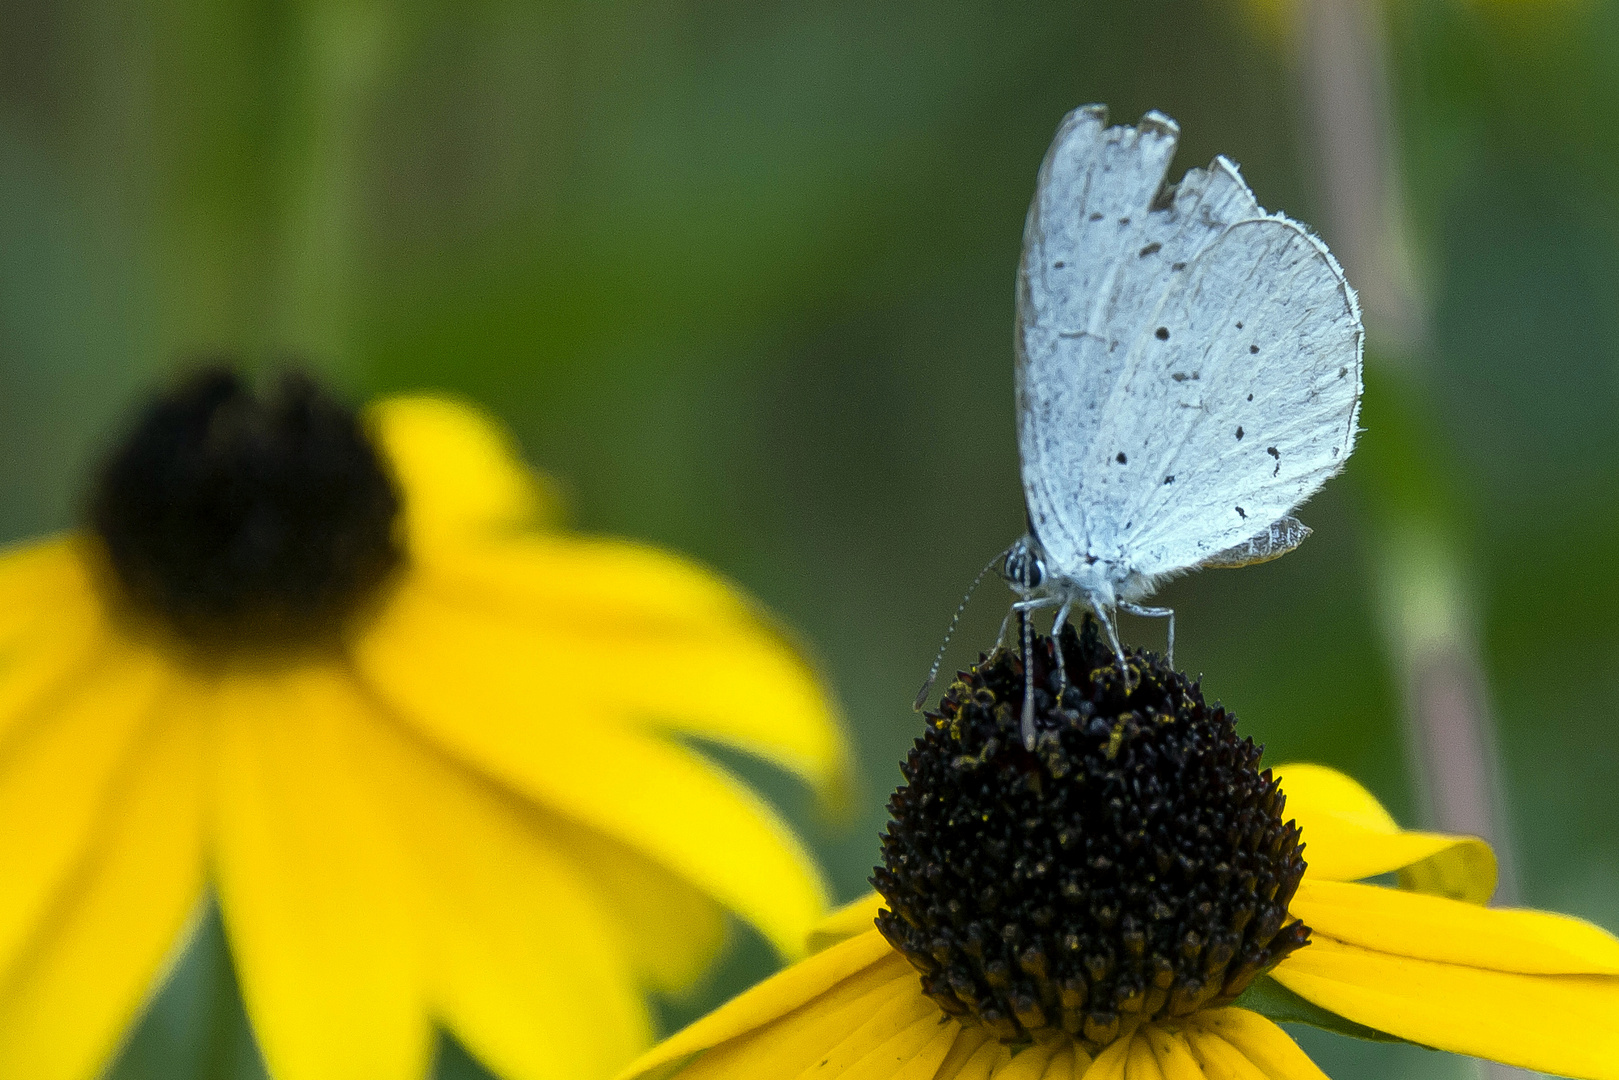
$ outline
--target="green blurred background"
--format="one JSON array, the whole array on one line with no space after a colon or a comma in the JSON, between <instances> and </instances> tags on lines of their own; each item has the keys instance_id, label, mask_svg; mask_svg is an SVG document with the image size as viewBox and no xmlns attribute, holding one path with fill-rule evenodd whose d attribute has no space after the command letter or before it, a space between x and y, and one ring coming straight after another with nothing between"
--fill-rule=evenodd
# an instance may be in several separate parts
<instances>
[{"instance_id":1,"label":"green blurred background","mask_svg":"<svg viewBox=\"0 0 1619 1080\"><path fill-rule=\"evenodd\" d=\"M130 403L177 361L222 349L263 367L294 358L324 371L354 397L427 386L469 395L512 424L533 462L561 482L578 527L650 539L695 554L760 595L816 653L845 705L864 774L853 812L835 821L771 771L728 755L807 831L842 900L862 893L898 760L920 724L908 706L961 592L983 561L1021 533L1010 354L1014 264L1035 170L1060 116L1079 102L1105 101L1120 122L1159 107L1183 124L1178 171L1223 152L1240 162L1262 201L1331 232L1304 89L1313 75L1284 1L974 2L423 2L6 0L0 7L0 539L19 538L73 522L84 470ZM1160 595L1179 612L1179 660L1239 714L1273 761L1312 758L1353 771L1409 823L1424 816L1402 734L1398 650L1384 630L1389 515L1433 523L1466 586L1499 740L1503 797L1522 899L1619 928L1619 238L1619 3L1495 4L1415 0L1385 9L1388 130L1428 338L1402 362L1374 359L1360 455L1303 513L1317 535L1280 563L1183 579ZM258 1076L216 924L208 923L126 1052L120 1078ZM1468 1076L1466 1061L1304 1032L1305 1043L1333 1077ZM722 967L692 997L660 1006L679 1024L772 969L766 949L739 928ZM1007 597L993 582L966 619L951 664L990 642ZM442 1076L482 1075L458 1047L444 1046ZM1158 647L1162 624L1130 621L1129 636Z\"/></svg>"}]
</instances>

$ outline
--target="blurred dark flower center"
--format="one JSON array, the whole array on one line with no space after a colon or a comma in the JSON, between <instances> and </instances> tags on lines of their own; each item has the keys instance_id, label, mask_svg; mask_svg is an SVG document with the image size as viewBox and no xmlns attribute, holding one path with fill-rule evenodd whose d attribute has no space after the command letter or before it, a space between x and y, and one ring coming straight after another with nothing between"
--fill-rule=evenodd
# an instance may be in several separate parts
<instances>
[{"instance_id":1,"label":"blurred dark flower center","mask_svg":"<svg viewBox=\"0 0 1619 1080\"><path fill-rule=\"evenodd\" d=\"M294 645L329 636L371 596L403 559L394 530L401 499L353 410L334 400L306 376L289 373L262 397L230 369L215 367L198 372L152 402L102 468L90 504L90 524L105 546L121 597L142 613L155 615L189 642L210 649L242 644Z\"/></svg>"},{"instance_id":2,"label":"blurred dark flower center","mask_svg":"<svg viewBox=\"0 0 1619 1080\"><path fill-rule=\"evenodd\" d=\"M1258 770L1262 749L1236 735L1234 715L1204 701L1200 687L1149 654L1132 653L1125 673L1087 616L1082 633L1066 628L1061 640L1071 684L1058 702L1052 639L1037 636L1033 667L1037 726L1036 750L1026 751L1019 732L1025 681L1020 657L1011 649L957 679L908 756L873 881L888 905L876 925L921 973L924 989L950 1014L983 1024L1003 1041L1018 1042L1056 1027L1096 1049L1150 1019L1183 1015L1235 999L1256 976L1308 941L1308 927L1287 920L1287 907L1305 869L1297 827L1282 820L1284 798L1270 772Z\"/></svg>"}]
</instances>

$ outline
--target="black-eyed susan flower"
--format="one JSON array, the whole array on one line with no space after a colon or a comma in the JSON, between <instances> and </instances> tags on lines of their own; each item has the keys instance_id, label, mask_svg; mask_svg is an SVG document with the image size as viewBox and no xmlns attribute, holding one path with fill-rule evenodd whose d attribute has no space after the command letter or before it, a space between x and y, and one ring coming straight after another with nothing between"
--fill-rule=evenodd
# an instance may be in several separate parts
<instances>
[{"instance_id":1,"label":"black-eyed susan flower","mask_svg":"<svg viewBox=\"0 0 1619 1080\"><path fill-rule=\"evenodd\" d=\"M741 915L790 956L823 910L822 880L789 829L748 789L682 740L688 735L745 749L831 790L846 767L839 727L814 676L736 591L694 565L640 544L555 532L545 494L497 429L469 408L432 397L389 398L358 417L297 377L263 398L226 371L204 371L153 406L107 462L91 501L88 529L16 548L0 560L0 1077L87 1080L107 1063L212 889L217 898L253 1030L276 1080L413 1080L427 1072L437 1023L497 1071L514 1078L603 1077L651 1041L643 991L686 985L716 951L726 910Z\"/></svg>"},{"instance_id":2,"label":"black-eyed susan flower","mask_svg":"<svg viewBox=\"0 0 1619 1080\"><path fill-rule=\"evenodd\" d=\"M679 1076L684 1080L1071 1080L1306 1080L1323 1074L1270 1017L1312 1021L1353 1035L1396 1038L1572 1077L1619 1078L1619 940L1586 922L1546 913L1483 908L1495 882L1494 856L1480 840L1400 830L1373 797L1346 776L1315 765L1260 771L1258 747L1237 736L1231 713L1204 701L1199 686L1139 653L1121 670L1092 625L1063 639L1071 685L1058 704L1049 640L1034 651L1038 738L1031 753L1019 734L1025 681L1017 658L1000 654L956 681L906 760L874 879L879 895L840 911L818 933L830 946L737 998L645 1055L622 1080ZM1400 887L1360 883L1389 875Z\"/></svg>"}]
</instances>

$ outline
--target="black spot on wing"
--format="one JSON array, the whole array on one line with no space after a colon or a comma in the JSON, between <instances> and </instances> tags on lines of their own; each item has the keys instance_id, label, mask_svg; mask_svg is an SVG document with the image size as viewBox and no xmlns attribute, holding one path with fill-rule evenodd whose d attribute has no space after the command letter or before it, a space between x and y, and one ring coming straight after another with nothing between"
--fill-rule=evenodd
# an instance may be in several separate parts
<instances>
[{"instance_id":1,"label":"black spot on wing","mask_svg":"<svg viewBox=\"0 0 1619 1080\"><path fill-rule=\"evenodd\" d=\"M1143 258L1156 253L1161 250L1162 245L1158 242L1151 242L1139 250L1138 257Z\"/></svg>"},{"instance_id":2,"label":"black spot on wing","mask_svg":"<svg viewBox=\"0 0 1619 1080\"><path fill-rule=\"evenodd\" d=\"M1247 515L1244 509L1240 506L1236 506L1235 509L1241 518L1245 520Z\"/></svg>"},{"instance_id":3,"label":"black spot on wing","mask_svg":"<svg viewBox=\"0 0 1619 1080\"><path fill-rule=\"evenodd\" d=\"M1115 460L1118 464L1127 464L1127 455L1122 450L1116 454Z\"/></svg>"},{"instance_id":4,"label":"black spot on wing","mask_svg":"<svg viewBox=\"0 0 1619 1080\"><path fill-rule=\"evenodd\" d=\"M1094 212L1089 215L1089 221L1100 221L1105 216L1099 212Z\"/></svg>"},{"instance_id":5,"label":"black spot on wing","mask_svg":"<svg viewBox=\"0 0 1619 1080\"><path fill-rule=\"evenodd\" d=\"M1244 326L1243 322L1239 321L1235 325L1236 329L1241 330Z\"/></svg>"},{"instance_id":6,"label":"black spot on wing","mask_svg":"<svg viewBox=\"0 0 1619 1080\"><path fill-rule=\"evenodd\" d=\"M1170 338L1170 333L1167 327L1159 326L1155 332L1156 338L1161 341L1166 341Z\"/></svg>"},{"instance_id":7,"label":"black spot on wing","mask_svg":"<svg viewBox=\"0 0 1619 1080\"><path fill-rule=\"evenodd\" d=\"M1244 437L1244 428L1240 425L1236 428L1235 435L1236 440L1241 441Z\"/></svg>"},{"instance_id":8,"label":"black spot on wing","mask_svg":"<svg viewBox=\"0 0 1619 1080\"><path fill-rule=\"evenodd\" d=\"M1251 354L1256 354L1260 351L1258 345L1250 345L1249 350Z\"/></svg>"},{"instance_id":9,"label":"black spot on wing","mask_svg":"<svg viewBox=\"0 0 1619 1080\"><path fill-rule=\"evenodd\" d=\"M1065 267L1065 261L1057 261L1052 265L1056 269L1061 269Z\"/></svg>"},{"instance_id":10,"label":"black spot on wing","mask_svg":"<svg viewBox=\"0 0 1619 1080\"><path fill-rule=\"evenodd\" d=\"M1174 475L1165 475L1163 482L1164 485L1168 485L1174 483L1175 479Z\"/></svg>"},{"instance_id":11,"label":"black spot on wing","mask_svg":"<svg viewBox=\"0 0 1619 1080\"><path fill-rule=\"evenodd\" d=\"M1269 446L1266 451L1269 454L1277 461L1273 473L1273 477L1279 475L1279 463L1280 457L1278 448L1274 446Z\"/></svg>"},{"instance_id":12,"label":"black spot on wing","mask_svg":"<svg viewBox=\"0 0 1619 1080\"><path fill-rule=\"evenodd\" d=\"M1173 262L1171 268L1172 271L1179 271L1184 270L1187 264L1184 262Z\"/></svg>"}]
</instances>

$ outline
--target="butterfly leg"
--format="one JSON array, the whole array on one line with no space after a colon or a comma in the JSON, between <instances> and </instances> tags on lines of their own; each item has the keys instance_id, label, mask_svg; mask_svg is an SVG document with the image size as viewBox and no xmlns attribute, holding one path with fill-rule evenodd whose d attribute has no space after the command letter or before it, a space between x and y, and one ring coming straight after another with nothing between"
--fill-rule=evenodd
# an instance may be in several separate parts
<instances>
[{"instance_id":1,"label":"butterfly leg","mask_svg":"<svg viewBox=\"0 0 1619 1080\"><path fill-rule=\"evenodd\" d=\"M1110 606L1096 597L1087 596L1086 601L1100 623L1122 671L1125 661L1125 657Z\"/></svg>"},{"instance_id":2,"label":"butterfly leg","mask_svg":"<svg viewBox=\"0 0 1619 1080\"><path fill-rule=\"evenodd\" d=\"M1013 616L1027 609L1014 604L1003 619L995 640L995 645L987 655L992 658L1008 647L1008 630L1011 625Z\"/></svg>"},{"instance_id":3,"label":"butterfly leg","mask_svg":"<svg viewBox=\"0 0 1619 1080\"><path fill-rule=\"evenodd\" d=\"M1011 606L1012 612L1022 615L1045 608L1057 606L1061 603L1059 598L1048 596L1038 596L1014 602ZM1006 625L1003 621L1003 636Z\"/></svg>"},{"instance_id":4,"label":"butterfly leg","mask_svg":"<svg viewBox=\"0 0 1619 1080\"><path fill-rule=\"evenodd\" d=\"M1162 617L1168 619L1167 642L1167 661L1170 667L1174 667L1175 622L1173 609L1168 608L1148 607L1122 601L1118 607L1132 614L1147 617Z\"/></svg>"},{"instance_id":5,"label":"butterfly leg","mask_svg":"<svg viewBox=\"0 0 1619 1080\"><path fill-rule=\"evenodd\" d=\"M1054 620L1051 635L1056 665L1059 678L1057 696L1059 705L1069 685L1061 641L1061 633L1067 622L1073 602L1069 600L1062 604Z\"/></svg>"},{"instance_id":6,"label":"butterfly leg","mask_svg":"<svg viewBox=\"0 0 1619 1080\"><path fill-rule=\"evenodd\" d=\"M994 646L988 655L992 657L999 653L1005 645L1007 633L1014 612L1009 610L1006 616L1004 617L997 635Z\"/></svg>"}]
</instances>

